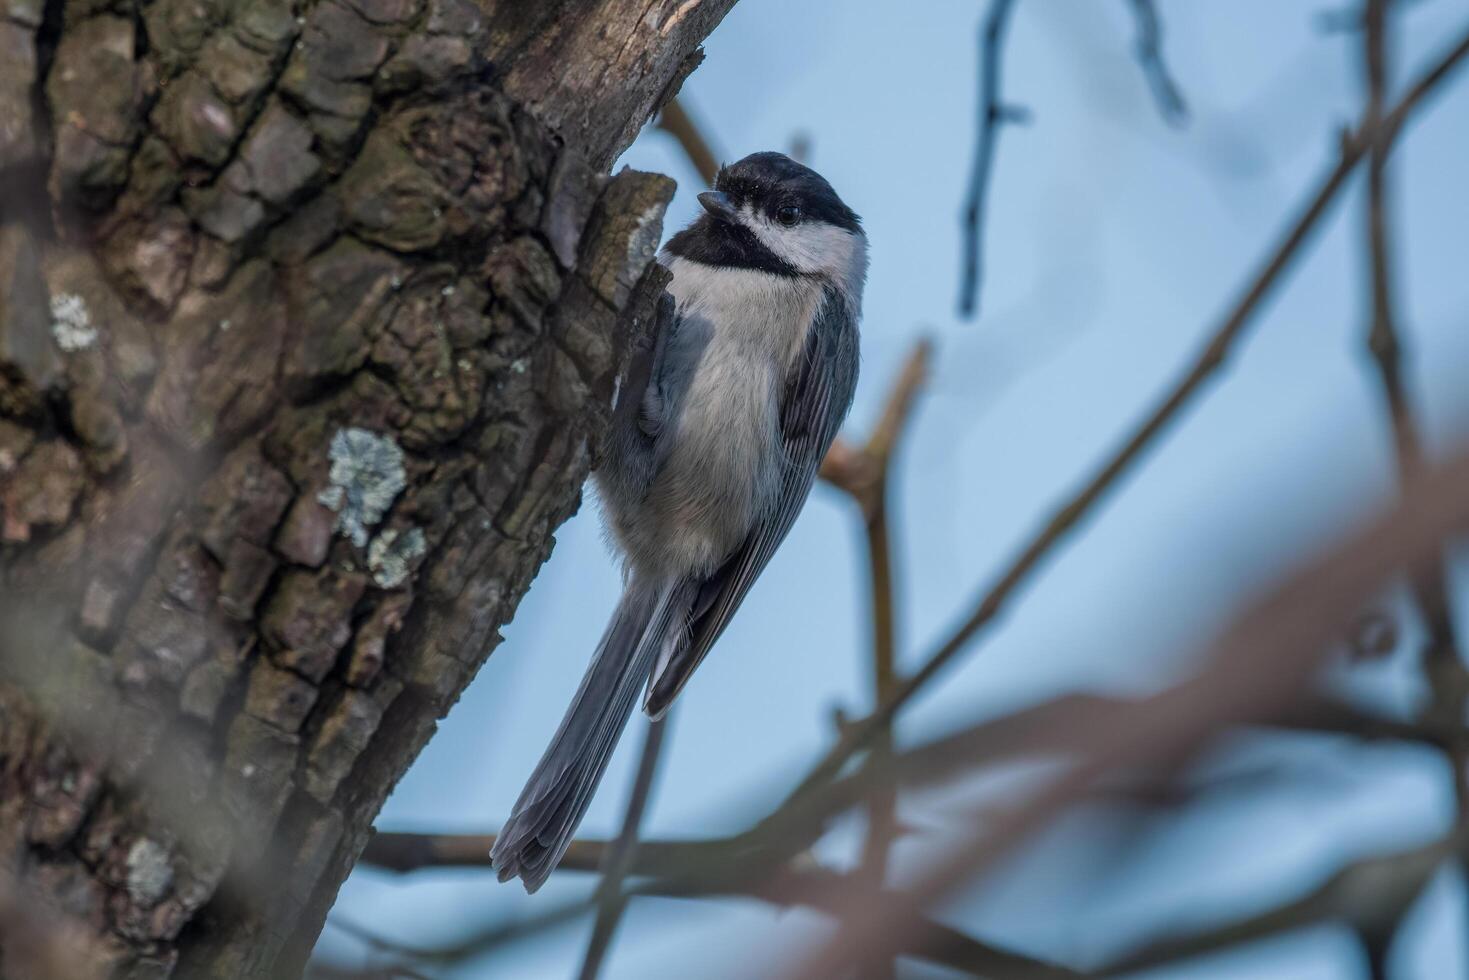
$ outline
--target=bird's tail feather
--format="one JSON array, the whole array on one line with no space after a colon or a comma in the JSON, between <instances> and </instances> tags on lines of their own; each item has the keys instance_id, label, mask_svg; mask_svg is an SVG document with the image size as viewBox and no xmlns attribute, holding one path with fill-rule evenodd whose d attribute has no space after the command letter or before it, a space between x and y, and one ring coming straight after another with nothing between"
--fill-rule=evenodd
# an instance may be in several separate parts
<instances>
[{"instance_id":1,"label":"bird's tail feather","mask_svg":"<svg viewBox=\"0 0 1469 980\"><path fill-rule=\"evenodd\" d=\"M536 892L565 852L665 642L680 634L687 618L688 590L680 585L647 585L633 578L629 583L560 726L496 840L491 857L501 882L519 874L528 892Z\"/></svg>"}]
</instances>

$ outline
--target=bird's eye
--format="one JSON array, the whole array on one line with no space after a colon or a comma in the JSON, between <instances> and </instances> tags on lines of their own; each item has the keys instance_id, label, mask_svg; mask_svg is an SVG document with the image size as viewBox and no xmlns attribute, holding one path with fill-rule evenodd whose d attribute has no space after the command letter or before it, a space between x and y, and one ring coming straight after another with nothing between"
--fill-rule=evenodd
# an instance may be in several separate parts
<instances>
[{"instance_id":1,"label":"bird's eye","mask_svg":"<svg viewBox=\"0 0 1469 980\"><path fill-rule=\"evenodd\" d=\"M792 226L798 223L801 218L802 211L798 206L792 205L783 205L776 212L776 218L783 225L788 226Z\"/></svg>"}]
</instances>

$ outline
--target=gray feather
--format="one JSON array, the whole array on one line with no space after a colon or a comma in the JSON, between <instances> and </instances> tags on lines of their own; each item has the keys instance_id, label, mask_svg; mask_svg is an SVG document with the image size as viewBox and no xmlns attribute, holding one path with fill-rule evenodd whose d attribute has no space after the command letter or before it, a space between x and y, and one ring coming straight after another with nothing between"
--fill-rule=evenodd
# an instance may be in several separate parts
<instances>
[{"instance_id":1,"label":"gray feather","mask_svg":"<svg viewBox=\"0 0 1469 980\"><path fill-rule=\"evenodd\" d=\"M689 585L649 586L634 578L628 585L559 728L497 838L490 857L501 882L519 874L528 892L536 891L560 859L580 821L672 626L682 632L694 589Z\"/></svg>"}]
</instances>

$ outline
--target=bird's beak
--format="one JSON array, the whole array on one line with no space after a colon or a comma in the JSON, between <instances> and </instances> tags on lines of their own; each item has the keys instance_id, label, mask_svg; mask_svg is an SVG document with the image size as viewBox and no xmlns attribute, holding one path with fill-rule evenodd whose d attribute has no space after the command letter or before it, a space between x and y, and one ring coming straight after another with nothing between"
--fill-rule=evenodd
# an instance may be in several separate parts
<instances>
[{"instance_id":1,"label":"bird's beak","mask_svg":"<svg viewBox=\"0 0 1469 980\"><path fill-rule=\"evenodd\" d=\"M737 212L732 202L725 193L717 191L709 191L698 194L698 200L708 213L717 219L729 222L735 222Z\"/></svg>"}]
</instances>

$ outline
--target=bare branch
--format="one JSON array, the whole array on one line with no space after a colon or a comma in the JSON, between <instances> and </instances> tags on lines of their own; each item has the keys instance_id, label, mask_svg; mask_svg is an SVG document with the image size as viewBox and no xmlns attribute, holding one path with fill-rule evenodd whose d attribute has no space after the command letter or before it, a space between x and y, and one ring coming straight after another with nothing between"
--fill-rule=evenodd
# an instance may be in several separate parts
<instances>
[{"instance_id":1,"label":"bare branch","mask_svg":"<svg viewBox=\"0 0 1469 980\"><path fill-rule=\"evenodd\" d=\"M1273 721L1276 726L1295 731L1348 736L1366 741L1400 741L1417 743L1433 749L1443 749L1466 740L1469 730L1463 725L1431 718L1403 721L1367 711L1339 700L1319 696L1304 699L1296 713Z\"/></svg>"},{"instance_id":2,"label":"bare branch","mask_svg":"<svg viewBox=\"0 0 1469 980\"><path fill-rule=\"evenodd\" d=\"M719 165L718 159L700 130L684 108L680 100L675 97L665 105L657 121L657 127L670 134L676 139L690 161L706 184L713 186Z\"/></svg>"},{"instance_id":3,"label":"bare branch","mask_svg":"<svg viewBox=\"0 0 1469 980\"><path fill-rule=\"evenodd\" d=\"M889 781L913 790L942 784L987 765L1064 755L1072 746L1070 733L1077 727L1107 729L1145 707L1145 700L1072 693L999 717L979 722L902 751L887 760L873 757L859 770L820 787L772 814L755 832L745 835L744 861L777 862L792 849L807 849L823 834L833 819L869 799L874 787ZM1288 712L1255 722L1260 725L1294 732L1338 735L1372 741L1390 740L1411 742L1437 749L1466 740L1469 730L1465 726L1425 719L1406 722L1364 711L1338 700L1312 695L1301 695ZM1156 781L1140 783L1134 777L1115 787L1101 787L1098 795L1140 802L1186 800L1198 791L1173 789Z\"/></svg>"},{"instance_id":4,"label":"bare branch","mask_svg":"<svg viewBox=\"0 0 1469 980\"><path fill-rule=\"evenodd\" d=\"M980 43L979 116L975 154L963 215L962 230L963 261L959 303L960 316L971 318L978 312L983 273L983 234L988 192L1000 127L1021 117L1016 111L1006 109L1000 90L1004 41L1015 0L993 0L983 24Z\"/></svg>"},{"instance_id":5,"label":"bare branch","mask_svg":"<svg viewBox=\"0 0 1469 980\"><path fill-rule=\"evenodd\" d=\"M1188 121L1189 111L1180 90L1168 69L1162 51L1162 27L1155 0L1129 0L1139 29L1135 47L1137 59L1158 106L1160 114L1169 125L1180 126Z\"/></svg>"},{"instance_id":6,"label":"bare branch","mask_svg":"<svg viewBox=\"0 0 1469 980\"><path fill-rule=\"evenodd\" d=\"M1369 349L1384 389L1401 476L1409 481L1420 457L1419 439L1404 385L1401 369L1401 343L1396 324L1390 242L1389 195L1386 176L1387 147L1374 147L1369 158L1369 191L1367 199L1366 246L1371 275ZM1364 57L1368 91L1367 115L1375 124L1382 116L1387 80L1387 0L1367 0Z\"/></svg>"}]
</instances>

